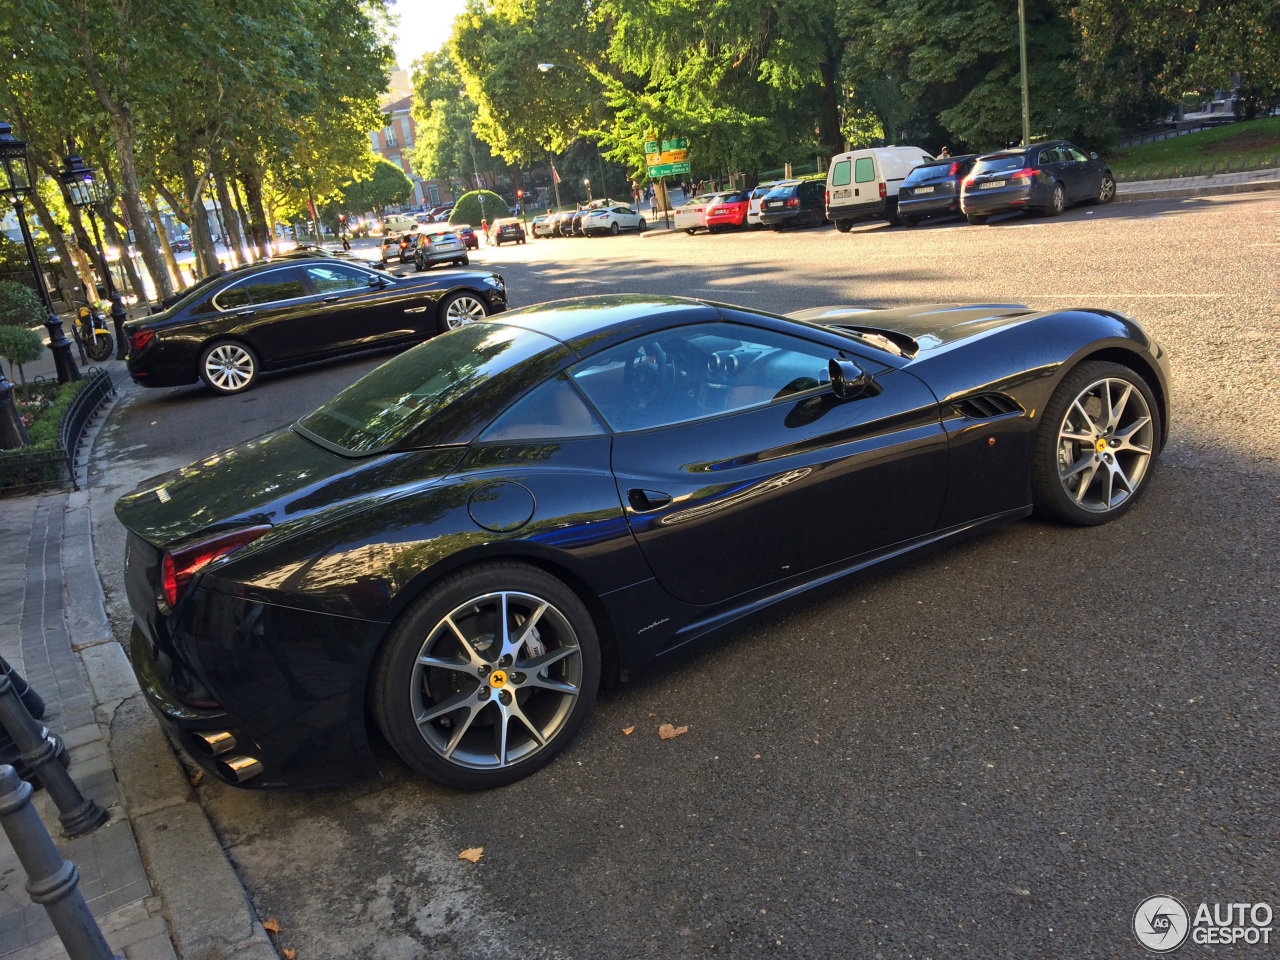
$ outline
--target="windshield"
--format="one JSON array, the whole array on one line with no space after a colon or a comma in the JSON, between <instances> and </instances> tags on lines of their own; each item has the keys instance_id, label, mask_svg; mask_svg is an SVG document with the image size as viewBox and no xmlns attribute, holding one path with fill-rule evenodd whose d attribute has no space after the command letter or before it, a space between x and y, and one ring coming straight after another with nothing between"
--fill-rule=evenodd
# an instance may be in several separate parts
<instances>
[{"instance_id":1,"label":"windshield","mask_svg":"<svg viewBox=\"0 0 1280 960\"><path fill-rule=\"evenodd\" d=\"M772 188L766 196L772 198L787 198L796 196L799 188L799 181L792 181L792 182L781 184Z\"/></svg>"},{"instance_id":2,"label":"windshield","mask_svg":"<svg viewBox=\"0 0 1280 960\"><path fill-rule=\"evenodd\" d=\"M481 392L485 384L538 355L559 356L555 340L530 331L488 322L468 325L423 343L378 368L299 421L296 426L307 437L356 455L376 453L408 438L435 417L446 415L452 405L471 408L461 420L483 424L489 422L481 408L493 401L472 396L469 403L460 403L464 398Z\"/></svg>"},{"instance_id":3,"label":"windshield","mask_svg":"<svg viewBox=\"0 0 1280 960\"><path fill-rule=\"evenodd\" d=\"M1021 154L983 158L978 161L973 170L973 176L990 173L995 173L1019 169L1027 165L1025 156Z\"/></svg>"},{"instance_id":4,"label":"windshield","mask_svg":"<svg viewBox=\"0 0 1280 960\"><path fill-rule=\"evenodd\" d=\"M918 183L947 178L952 175L953 168L958 168L958 164L949 160L944 163L924 165L914 168L908 175L904 181L904 185L908 186Z\"/></svg>"}]
</instances>

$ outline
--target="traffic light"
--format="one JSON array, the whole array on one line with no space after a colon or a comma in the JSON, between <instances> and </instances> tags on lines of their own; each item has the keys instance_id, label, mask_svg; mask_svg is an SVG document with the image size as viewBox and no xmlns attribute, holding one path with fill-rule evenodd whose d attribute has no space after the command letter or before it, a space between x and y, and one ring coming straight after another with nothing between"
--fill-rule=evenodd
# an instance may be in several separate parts
<instances>
[{"instance_id":1,"label":"traffic light","mask_svg":"<svg viewBox=\"0 0 1280 960\"><path fill-rule=\"evenodd\" d=\"M518 189L516 192L517 199L518 201L522 199L524 193L522 189Z\"/></svg>"},{"instance_id":2,"label":"traffic light","mask_svg":"<svg viewBox=\"0 0 1280 960\"><path fill-rule=\"evenodd\" d=\"M338 217L339 222L341 223L345 223L346 218L345 214L340 213Z\"/></svg>"}]
</instances>

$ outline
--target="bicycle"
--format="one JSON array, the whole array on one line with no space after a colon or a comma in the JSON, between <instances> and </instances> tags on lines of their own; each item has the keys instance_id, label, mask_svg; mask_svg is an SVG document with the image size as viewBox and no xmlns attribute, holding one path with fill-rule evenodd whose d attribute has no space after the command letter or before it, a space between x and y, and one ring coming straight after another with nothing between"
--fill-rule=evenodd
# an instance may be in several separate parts
<instances>
[{"instance_id":1,"label":"bicycle","mask_svg":"<svg viewBox=\"0 0 1280 960\"><path fill-rule=\"evenodd\" d=\"M114 348L114 340L108 328L107 318L100 306L92 305L85 301L74 301L79 306L73 324L73 337L82 354L82 359L86 356L94 362L103 362L112 356Z\"/></svg>"}]
</instances>

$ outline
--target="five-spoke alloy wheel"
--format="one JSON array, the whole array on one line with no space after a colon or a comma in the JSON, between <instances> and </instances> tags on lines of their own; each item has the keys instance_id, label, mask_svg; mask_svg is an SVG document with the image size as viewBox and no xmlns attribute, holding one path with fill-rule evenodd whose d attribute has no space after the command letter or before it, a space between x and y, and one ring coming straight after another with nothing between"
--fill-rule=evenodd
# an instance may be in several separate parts
<instances>
[{"instance_id":1,"label":"five-spoke alloy wheel","mask_svg":"<svg viewBox=\"0 0 1280 960\"><path fill-rule=\"evenodd\" d=\"M1135 372L1119 364L1095 361L1083 364L1066 376L1046 408L1037 443L1033 481L1037 508L1044 513L1074 524L1091 525L1106 522L1127 510L1142 490L1160 449L1161 440L1159 407L1147 383Z\"/></svg>"},{"instance_id":2,"label":"five-spoke alloy wheel","mask_svg":"<svg viewBox=\"0 0 1280 960\"><path fill-rule=\"evenodd\" d=\"M207 347L201 357L199 368L200 377L210 389L223 394L235 394L248 389L258 377L259 365L254 351L245 344L235 341L223 341Z\"/></svg>"},{"instance_id":3,"label":"five-spoke alloy wheel","mask_svg":"<svg viewBox=\"0 0 1280 960\"><path fill-rule=\"evenodd\" d=\"M410 766L441 783L461 789L479 789L509 783L538 769L563 749L589 713L600 677L600 652L594 624L578 597L557 579L542 570L519 563L491 563L471 568L445 578L412 606L392 632L375 665L372 691L375 715L386 738Z\"/></svg>"}]
</instances>

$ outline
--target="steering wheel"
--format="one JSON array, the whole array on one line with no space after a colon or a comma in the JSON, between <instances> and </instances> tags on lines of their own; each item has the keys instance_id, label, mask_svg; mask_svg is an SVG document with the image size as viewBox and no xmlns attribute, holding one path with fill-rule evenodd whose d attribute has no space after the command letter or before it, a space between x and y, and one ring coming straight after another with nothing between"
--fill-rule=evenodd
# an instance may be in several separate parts
<instances>
[{"instance_id":1,"label":"steering wheel","mask_svg":"<svg viewBox=\"0 0 1280 960\"><path fill-rule=\"evenodd\" d=\"M645 356L635 355L627 363L624 369L624 391L631 401L643 408L655 402L675 383L674 365L659 343L652 342L644 344Z\"/></svg>"}]
</instances>

